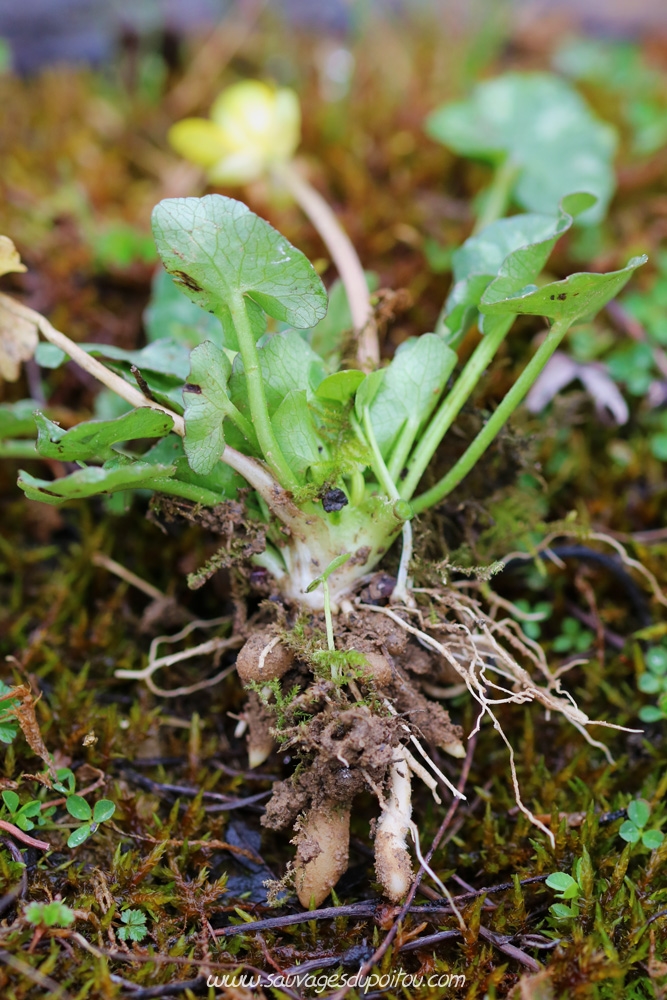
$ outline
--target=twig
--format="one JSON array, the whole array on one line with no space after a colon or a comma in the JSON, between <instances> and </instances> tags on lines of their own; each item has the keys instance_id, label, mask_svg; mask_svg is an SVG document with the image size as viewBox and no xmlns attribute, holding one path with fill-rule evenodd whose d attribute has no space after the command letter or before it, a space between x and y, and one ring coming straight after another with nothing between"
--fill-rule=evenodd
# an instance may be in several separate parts
<instances>
[{"instance_id":1,"label":"twig","mask_svg":"<svg viewBox=\"0 0 667 1000\"><path fill-rule=\"evenodd\" d=\"M20 881L0 898L0 916L13 904L15 900L23 896L27 890L28 883L26 867L24 867ZM11 839L2 837L2 842L10 852L13 858L17 863L24 864L24 860L18 848Z\"/></svg>"},{"instance_id":2,"label":"twig","mask_svg":"<svg viewBox=\"0 0 667 1000\"><path fill-rule=\"evenodd\" d=\"M0 829L4 830L20 841L29 846L42 850L51 850L51 845L44 841L33 838L13 824L4 820L0 820Z\"/></svg>"},{"instance_id":3,"label":"twig","mask_svg":"<svg viewBox=\"0 0 667 1000\"><path fill-rule=\"evenodd\" d=\"M101 552L97 552L92 555L92 561L94 565L105 569L124 581L143 592L145 595L153 599L162 601L167 599L165 594L157 588L122 565Z\"/></svg>"}]
</instances>

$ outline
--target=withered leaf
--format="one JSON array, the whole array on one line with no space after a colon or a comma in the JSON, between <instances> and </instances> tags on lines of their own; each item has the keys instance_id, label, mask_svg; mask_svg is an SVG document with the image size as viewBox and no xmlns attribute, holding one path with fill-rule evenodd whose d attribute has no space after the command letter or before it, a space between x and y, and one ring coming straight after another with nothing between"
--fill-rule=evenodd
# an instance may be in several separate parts
<instances>
[{"instance_id":1,"label":"withered leaf","mask_svg":"<svg viewBox=\"0 0 667 1000\"><path fill-rule=\"evenodd\" d=\"M24 272L27 270L25 265L21 261L20 256L12 240L4 235L0 235L0 276L13 272Z\"/></svg>"},{"instance_id":2,"label":"withered leaf","mask_svg":"<svg viewBox=\"0 0 667 1000\"><path fill-rule=\"evenodd\" d=\"M20 366L22 362L32 357L38 343L38 333L36 325L12 308L13 304L9 297L0 294L0 378L10 382L17 381L20 374ZM2 269L2 260L0 256L0 272ZM0 255L2 251L0 246Z\"/></svg>"}]
</instances>

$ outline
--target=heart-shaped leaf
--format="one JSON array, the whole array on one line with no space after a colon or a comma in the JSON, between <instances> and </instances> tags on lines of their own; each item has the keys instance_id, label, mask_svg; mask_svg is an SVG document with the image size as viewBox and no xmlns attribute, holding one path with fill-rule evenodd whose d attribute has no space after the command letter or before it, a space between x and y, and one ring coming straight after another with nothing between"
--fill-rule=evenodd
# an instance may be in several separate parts
<instances>
[{"instance_id":1,"label":"heart-shaped leaf","mask_svg":"<svg viewBox=\"0 0 667 1000\"><path fill-rule=\"evenodd\" d=\"M153 213L153 230L158 251L167 270L182 289L195 303L216 314L228 330L230 323L230 304L241 295L252 301L269 315L300 329L312 328L326 314L327 298L323 285L307 258L264 220L253 213L242 203L220 195L208 195L202 198L167 199L157 205ZM227 342L235 350L237 345Z\"/></svg>"},{"instance_id":2,"label":"heart-shaped leaf","mask_svg":"<svg viewBox=\"0 0 667 1000\"><path fill-rule=\"evenodd\" d=\"M643 828L649 820L651 811L649 803L641 798L630 802L627 809L628 819L638 827Z\"/></svg>"},{"instance_id":3,"label":"heart-shaped leaf","mask_svg":"<svg viewBox=\"0 0 667 1000\"><path fill-rule=\"evenodd\" d=\"M595 117L583 99L569 83L553 75L544 73L510 73L478 85L469 100L445 105L431 114L426 123L426 133L461 155L480 158L497 164L506 160L517 167L517 178L513 190L515 201L524 208L536 212L554 212L562 196L575 191L588 191L596 196L597 202L581 219L589 225L602 219L614 190L613 158L617 142L615 130Z\"/></svg>"},{"instance_id":4,"label":"heart-shaped leaf","mask_svg":"<svg viewBox=\"0 0 667 1000\"><path fill-rule=\"evenodd\" d=\"M546 263L557 241L571 226L574 218L594 203L593 197L584 192L563 197L556 216L525 214L498 220L472 236L453 254L454 285L445 306L445 337L450 346L456 346L477 318L480 301L491 284L499 298L504 298L519 291L536 280ZM480 332L487 334L498 319L483 314L479 320Z\"/></svg>"}]
</instances>

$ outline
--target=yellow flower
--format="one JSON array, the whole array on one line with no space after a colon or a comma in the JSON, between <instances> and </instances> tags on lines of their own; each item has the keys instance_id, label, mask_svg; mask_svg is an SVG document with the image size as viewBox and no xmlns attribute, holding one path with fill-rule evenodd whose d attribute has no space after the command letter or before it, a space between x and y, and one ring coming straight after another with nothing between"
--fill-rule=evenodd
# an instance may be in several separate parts
<instances>
[{"instance_id":1,"label":"yellow flower","mask_svg":"<svg viewBox=\"0 0 667 1000\"><path fill-rule=\"evenodd\" d=\"M300 107L295 92L287 88L274 89L258 81L244 81L230 87L218 96L212 107L210 119L188 118L176 123L170 130L168 138L173 148L185 158L205 168L211 181L223 184L242 184L257 179L273 164L289 161L297 148L300 138Z\"/></svg>"}]
</instances>

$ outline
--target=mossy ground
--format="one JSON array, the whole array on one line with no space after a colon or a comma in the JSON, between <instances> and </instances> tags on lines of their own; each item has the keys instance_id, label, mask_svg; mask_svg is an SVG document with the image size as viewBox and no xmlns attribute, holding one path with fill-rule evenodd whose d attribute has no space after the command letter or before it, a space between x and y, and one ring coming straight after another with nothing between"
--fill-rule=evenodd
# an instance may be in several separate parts
<instances>
[{"instance_id":1,"label":"mossy ground","mask_svg":"<svg viewBox=\"0 0 667 1000\"><path fill-rule=\"evenodd\" d=\"M233 734L245 696L233 673L214 688L176 699L160 699L113 671L143 667L151 637L140 626L149 599L92 562L102 550L202 618L239 614L225 572L191 593L184 579L213 553L216 543L191 526L170 525L166 536L143 518L144 501L119 518L93 502L58 510L26 503L15 488L16 466L0 465L0 633L4 681L30 682L42 695L36 710L44 739L59 765L73 767L81 787L103 773L103 792L118 806L114 819L74 852L65 847L67 817L61 808L56 829L38 831L54 846L46 858L28 847L26 894L6 905L0 920L0 991L11 1000L48 995L106 997L206 994L205 975L239 967L275 972L299 965L352 974L375 950L398 916L374 891L369 822L376 808L370 796L357 799L353 815L351 868L336 890L341 905L370 901L364 910L249 933L244 922L299 913L292 899L277 911L265 908L262 882L282 874L292 853L285 836L260 831L260 815L272 783L294 767L283 752L256 774L247 772L244 742ZM627 802L640 795L652 804L652 825L662 821L667 778L664 722L644 726L642 735L600 730L616 761L612 766L567 723L534 707L505 706L498 716L514 748L523 801L550 818L556 849L516 811L506 749L491 726L481 726L465 791L431 864L459 900L468 931L420 945L419 938L459 927L453 916L431 911L434 891L417 897L380 969L465 974L459 996L646 998L664 996L667 988L665 846L654 852L625 844L618 834ZM543 39L496 34L437 45L427 31L405 32L386 23L371 26L358 48L353 103L325 103L319 95L313 45L264 23L209 81L192 83L189 111L205 112L217 88L239 75L277 72L304 92L304 146L368 267L379 271L381 287L408 289L414 304L386 330L385 355L407 336L432 328L449 280L426 265L424 236L456 246L470 229L469 200L486 177L481 167L463 165L422 137L421 121L432 105L462 91L479 70L547 65ZM151 205L167 194L194 192L163 141L182 68L165 63L161 83L145 72L133 77L129 53L115 75L58 69L33 80L2 79L4 121L0 178L3 191L2 229L16 241L31 271L4 283L75 338L138 345L151 267L137 250L128 265L99 238L120 221L145 235ZM596 419L589 398L575 390L538 418L520 414L484 463L421 528L418 553L425 576L450 548L453 563L486 564L540 538L546 524L577 512L577 523L627 537L631 552L667 587L664 466L649 451L639 402L622 430ZM638 709L650 700L636 688L646 646L632 635L645 621L625 586L604 566L568 556L562 566L511 568L492 582L507 599L549 600L554 608L540 635L552 666L573 658L555 648L565 617L580 617L593 636L586 664L573 667L564 680L585 714L636 728ZM664 173L632 158L624 141L620 161L622 185L600 243L584 262L588 268L621 266L634 250L657 251L664 229ZM440 458L444 465L509 386L539 326L523 320ZM548 912L555 895L540 880L552 871L570 871L576 858L584 858L580 915L576 923L557 921ZM249 192L250 203L314 259L325 253L293 207L270 203L261 184ZM89 413L94 388L69 368L54 373L47 396L72 422ZM38 940L22 915L26 901L61 896L77 913L71 928L49 930ZM42 769L21 736L3 753L2 776L27 797L39 787L20 775ZM446 813L420 787L414 797L423 850L427 849ZM128 907L145 912L149 936L138 946L119 940L120 913ZM187 685L214 672L210 662L195 661L162 672L163 687ZM582 267L582 239L564 239L551 266L557 274ZM0 852L0 891L5 894L22 880L5 837ZM446 706L466 734L475 726L475 707L464 694ZM2 387L6 399L26 397L39 381L30 369L31 384ZM618 110L610 98L590 93L609 118ZM646 593L645 608L658 625L663 611ZM443 764L456 783L460 764ZM425 986L410 997L434 995Z\"/></svg>"}]
</instances>

